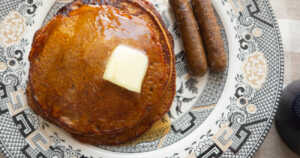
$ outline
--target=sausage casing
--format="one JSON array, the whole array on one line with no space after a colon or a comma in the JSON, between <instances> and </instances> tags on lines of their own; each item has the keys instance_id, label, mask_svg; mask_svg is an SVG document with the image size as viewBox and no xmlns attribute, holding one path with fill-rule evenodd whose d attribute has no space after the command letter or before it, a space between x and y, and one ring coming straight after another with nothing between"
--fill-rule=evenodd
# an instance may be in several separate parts
<instances>
[{"instance_id":1,"label":"sausage casing","mask_svg":"<svg viewBox=\"0 0 300 158\"><path fill-rule=\"evenodd\" d=\"M217 72L221 72L225 70L227 65L227 55L225 51L223 38L222 37L221 30L216 17L213 6L212 5L210 0L192 0L192 4L194 12L194 14L198 22L203 41L205 45L206 53L209 66L212 71Z\"/></svg>"},{"instance_id":2,"label":"sausage casing","mask_svg":"<svg viewBox=\"0 0 300 158\"><path fill-rule=\"evenodd\" d=\"M193 75L201 76L204 75L207 70L207 64L205 52L201 36L199 32L199 28L196 20L193 14L193 11L189 0L170 0L170 3L173 9L177 23L178 23L185 50L185 56L187 60L188 64L188 65Z\"/></svg>"}]
</instances>

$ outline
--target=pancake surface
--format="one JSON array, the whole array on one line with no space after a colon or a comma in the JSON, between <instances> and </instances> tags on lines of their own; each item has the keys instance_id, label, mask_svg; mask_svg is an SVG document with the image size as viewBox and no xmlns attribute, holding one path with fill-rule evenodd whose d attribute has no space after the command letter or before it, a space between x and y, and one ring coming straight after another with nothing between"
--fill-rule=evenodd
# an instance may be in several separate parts
<instances>
[{"instance_id":1,"label":"pancake surface","mask_svg":"<svg viewBox=\"0 0 300 158\"><path fill-rule=\"evenodd\" d=\"M168 111L174 96L175 88L175 74L172 39L152 6L143 1L137 0L113 0L109 1L77 0L64 8L45 26L36 33L29 59L31 63L27 93L29 104L33 110L47 120L59 126L81 141L94 144L120 144L139 136ZM142 87L141 94L131 92L102 79L106 64L114 48L121 44L125 44L145 51L149 59L149 66Z\"/></svg>"}]
</instances>

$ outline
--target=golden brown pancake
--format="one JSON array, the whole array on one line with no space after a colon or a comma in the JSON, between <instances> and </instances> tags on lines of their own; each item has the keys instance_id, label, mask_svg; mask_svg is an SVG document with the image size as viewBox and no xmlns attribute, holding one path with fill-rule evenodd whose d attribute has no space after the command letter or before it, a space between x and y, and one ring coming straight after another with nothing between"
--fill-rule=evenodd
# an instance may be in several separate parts
<instances>
[{"instance_id":1,"label":"golden brown pancake","mask_svg":"<svg viewBox=\"0 0 300 158\"><path fill-rule=\"evenodd\" d=\"M82 142L97 145L101 144L110 145L115 145L124 143L136 138L141 135L145 132L151 127L153 123L159 120L163 114L164 114L168 111L173 99L175 88L174 84L173 86L170 85L168 90L161 103L156 105L148 112L147 119L144 119L141 123L130 129L125 130L122 132L114 134L95 135L91 135L87 136L79 134L72 134L73 137ZM39 110L38 106L39 106L35 101L32 96L32 92L30 89L30 84L27 89L28 103L33 109L36 113L41 115L47 120L54 123L59 126L62 127L65 125L61 124L51 117L49 118L41 113L43 112ZM172 80L175 81L175 70L173 74Z\"/></svg>"},{"instance_id":2,"label":"golden brown pancake","mask_svg":"<svg viewBox=\"0 0 300 158\"><path fill-rule=\"evenodd\" d=\"M77 0L64 8L45 26L36 33L29 58L31 64L29 76L29 82L27 93L29 104L33 110L47 120L59 126L81 141L93 144L120 144L132 139L144 133L153 123L161 118L168 110L172 102L175 90L175 74L173 50L173 42L168 32L165 28L159 16L150 4L140 0L113 0L109 1L83 0ZM110 56L114 48L121 44L125 44L145 51L149 60L149 66L143 82L141 94L131 92L102 79L107 60Z\"/></svg>"}]
</instances>

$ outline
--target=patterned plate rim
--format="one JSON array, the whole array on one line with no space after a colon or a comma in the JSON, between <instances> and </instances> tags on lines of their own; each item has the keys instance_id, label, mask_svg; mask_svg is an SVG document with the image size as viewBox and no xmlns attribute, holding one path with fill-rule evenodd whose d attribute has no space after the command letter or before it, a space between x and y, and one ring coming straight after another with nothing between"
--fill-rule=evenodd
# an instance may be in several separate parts
<instances>
[{"instance_id":1,"label":"patterned plate rim","mask_svg":"<svg viewBox=\"0 0 300 158\"><path fill-rule=\"evenodd\" d=\"M271 113L270 117L269 117L267 122L266 127L263 132L258 141L249 151L250 151L247 156L248 157L253 157L254 155L262 144L270 130L272 126L273 121L278 109L279 102L283 87L284 77L284 69L285 71L284 61L285 57L284 56L284 50L282 42L282 37L280 31L280 30L277 19L274 13L274 11L271 4L269 0L265 0L266 3L269 10L270 10L270 14L272 17L272 21L274 25L274 29L276 34L278 38L278 43L280 59L280 74L278 91L277 96L275 101L275 105L273 106L273 110ZM12 157L7 150L1 139L0 140L0 152L2 152L3 153L5 157Z\"/></svg>"},{"instance_id":2,"label":"patterned plate rim","mask_svg":"<svg viewBox=\"0 0 300 158\"><path fill-rule=\"evenodd\" d=\"M258 140L258 141L255 146L254 145L250 151L252 151L248 154L247 158L253 157L263 143L271 128L273 123L274 118L277 113L278 108L280 99L282 93L284 82L284 74L285 68L284 61L285 59L284 54L284 50L283 46L281 33L280 30L277 19L275 15L274 11L270 2L270 0L266 0L266 1L268 8L270 11L272 18L275 30L278 37L279 48L280 54L280 74L279 85L278 94L276 98L275 104L270 118L268 119L267 126L264 131L263 133Z\"/></svg>"}]
</instances>

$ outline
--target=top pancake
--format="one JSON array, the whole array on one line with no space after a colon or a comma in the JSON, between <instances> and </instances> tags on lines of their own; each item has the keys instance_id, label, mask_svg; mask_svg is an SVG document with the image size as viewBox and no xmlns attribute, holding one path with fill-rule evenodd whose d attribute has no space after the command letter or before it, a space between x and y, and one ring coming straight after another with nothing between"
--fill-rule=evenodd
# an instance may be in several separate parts
<instances>
[{"instance_id":1,"label":"top pancake","mask_svg":"<svg viewBox=\"0 0 300 158\"><path fill-rule=\"evenodd\" d=\"M120 133L123 131L134 128L143 122L149 114L149 112L158 112L157 108L165 95L166 91L171 87L175 87L174 76L174 68L173 45L171 38L161 22L160 18L150 5L142 1L121 0L109 1L83 1L79 0L66 7L44 27L36 33L29 59L31 64L29 78L31 94L36 103L29 105L43 117L58 125L73 134L83 136L109 134ZM149 66L142 87L142 91L140 94L131 92L102 79L106 63L114 48L120 44L124 44L146 51L149 59ZM167 105L163 106L164 111L157 114L155 119L152 119L146 123L150 124L156 119L162 116L167 110L171 103ZM168 97L173 99L174 92ZM93 4L94 6L86 5Z\"/></svg>"}]
</instances>

